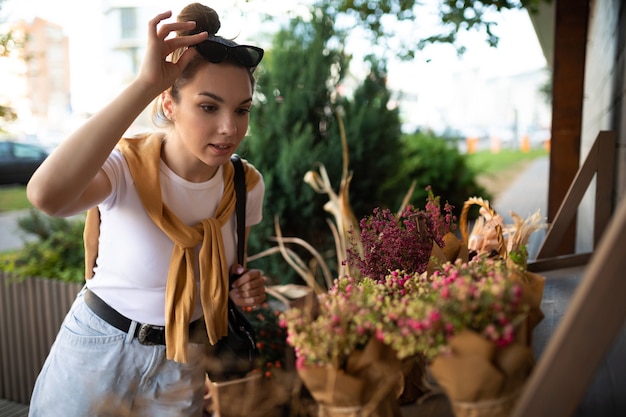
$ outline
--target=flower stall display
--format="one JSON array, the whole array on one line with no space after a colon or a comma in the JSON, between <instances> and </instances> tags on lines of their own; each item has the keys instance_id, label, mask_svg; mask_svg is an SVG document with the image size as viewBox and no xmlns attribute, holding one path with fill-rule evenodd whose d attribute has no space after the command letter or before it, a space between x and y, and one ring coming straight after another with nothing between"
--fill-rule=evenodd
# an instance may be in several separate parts
<instances>
[{"instance_id":1,"label":"flower stall display","mask_svg":"<svg viewBox=\"0 0 626 417\"><path fill-rule=\"evenodd\" d=\"M335 193L323 166L306 174L305 180L315 191L330 196L324 207L336 220L328 222L335 242L337 274L333 280L325 257L308 243L293 237L284 237L276 221L276 246L258 256L279 252L312 290L309 295L294 302L281 314L281 326L287 329L287 343L294 349L296 374L314 399L313 412L320 416L399 416L399 406L440 389L447 395L457 416L506 415L511 408L534 363L530 341L533 329L542 318L540 304L543 293L543 277L528 272L526 246L529 235L543 226L538 213L525 220L513 213L514 225L505 225L486 200L474 196L465 202L461 216L461 237L457 236L453 207L448 204L442 206L429 187L425 210L408 204L413 191L412 185L397 214L381 206L357 223L349 203L348 190L352 177L348 169L347 142L342 134L344 164L339 192ZM471 205L481 205L479 218L475 221L470 236L467 218L468 210ZM296 244L313 255L314 262L305 263L287 244ZM424 385L427 378L439 387Z\"/></svg>"},{"instance_id":2,"label":"flower stall display","mask_svg":"<svg viewBox=\"0 0 626 417\"><path fill-rule=\"evenodd\" d=\"M480 257L470 262L459 260L441 265L431 275L393 271L382 280L345 278L335 280L335 285L328 293L320 295L316 316L303 309L292 308L283 313L281 320L288 333L287 342L295 348L297 372L319 405L319 416L349 415L360 416L379 416L398 415L399 397L405 388L402 367L404 359L423 358L432 377L447 396L457 416L474 415L504 416L510 411L534 364L532 349L526 338L530 305L514 269L505 260Z\"/></svg>"}]
</instances>

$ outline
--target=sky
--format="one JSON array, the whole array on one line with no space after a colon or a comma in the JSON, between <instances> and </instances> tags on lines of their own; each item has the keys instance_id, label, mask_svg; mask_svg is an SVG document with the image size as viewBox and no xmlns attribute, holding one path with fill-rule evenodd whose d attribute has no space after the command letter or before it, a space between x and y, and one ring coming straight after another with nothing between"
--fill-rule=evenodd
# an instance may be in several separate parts
<instances>
[{"instance_id":1,"label":"sky","mask_svg":"<svg viewBox=\"0 0 626 417\"><path fill-rule=\"evenodd\" d=\"M499 23L494 32L501 37L498 49L489 47L481 34L464 32L459 36L468 47L463 57L458 57L453 47L449 45L431 46L420 52L412 62L390 61L388 80L390 88L399 91L405 96L415 96L428 97L431 102L444 95L454 94L454 91L445 91L451 79L462 73L473 72L476 77L503 77L544 68L546 63L527 12L522 10L494 13L493 18ZM103 105L110 98L111 92L97 91L97 78L107 75L97 72L103 67L101 54L95 45L100 45L107 30L94 23L102 9L102 0L6 0L2 7L2 16L10 22L21 19L29 21L37 16L62 26L70 44L70 65L72 89L72 103L75 110L93 112ZM271 0L219 0L205 3L216 9L222 19L221 35L229 37L235 37L239 40L263 42L258 36L259 28L267 29L259 18L263 12L283 17L295 13L306 13L305 7L293 5L303 2ZM437 0L425 0L417 21L397 28L402 38L414 39L428 32L436 24ZM367 52L369 47L357 33L349 42L346 49L355 55L353 72L359 77L364 69L358 66L359 58ZM176 14L189 0L143 0L143 4L150 4L156 13L170 9Z\"/></svg>"}]
</instances>

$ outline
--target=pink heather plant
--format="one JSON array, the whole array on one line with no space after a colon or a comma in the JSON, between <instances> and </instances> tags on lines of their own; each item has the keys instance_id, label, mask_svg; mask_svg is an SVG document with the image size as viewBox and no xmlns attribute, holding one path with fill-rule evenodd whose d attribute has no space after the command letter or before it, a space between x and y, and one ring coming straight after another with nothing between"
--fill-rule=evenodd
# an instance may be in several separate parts
<instances>
[{"instance_id":1,"label":"pink heather plant","mask_svg":"<svg viewBox=\"0 0 626 417\"><path fill-rule=\"evenodd\" d=\"M517 327L525 318L529 307L522 302L522 287L512 279L512 273L503 260L480 258L469 263L457 262L444 264L431 275L393 271L380 281L369 278L358 280L351 277L336 279L332 288L326 293L319 294L319 314L315 317L300 309L292 308L281 314L280 325L287 329L287 343L295 349L297 368L328 365L343 368L348 357L353 351L363 348L372 337L393 348L400 359L421 355L430 360L447 349L451 337L466 329L477 332L501 348L513 342Z\"/></svg>"},{"instance_id":2,"label":"pink heather plant","mask_svg":"<svg viewBox=\"0 0 626 417\"><path fill-rule=\"evenodd\" d=\"M432 291L430 279L428 277L425 273L420 274L416 273L410 274L400 270L396 270L388 274L384 279L385 280L379 282L382 286L382 291L391 296L398 297L408 296L415 297L425 297Z\"/></svg>"},{"instance_id":3,"label":"pink heather plant","mask_svg":"<svg viewBox=\"0 0 626 417\"><path fill-rule=\"evenodd\" d=\"M389 209L375 208L372 215L362 219L360 223L361 232L359 238L364 252L361 254L355 241L354 230L351 234L351 246L347 250L346 263L356 267L362 276L381 281L392 271L398 270L421 273L425 271L429 262L434 240L439 246L444 247L443 235L455 229L455 218L452 213L453 207L446 202L442 213L440 205L440 197L434 197L430 187L426 187L429 194L425 210L421 210L409 205L399 216L393 215Z\"/></svg>"},{"instance_id":4,"label":"pink heather plant","mask_svg":"<svg viewBox=\"0 0 626 417\"><path fill-rule=\"evenodd\" d=\"M342 369L350 353L365 346L373 334L373 324L380 320L381 308L381 287L374 281L370 279L365 279L357 283L353 278L345 277L340 279L336 279L332 288L326 293L319 294L319 313L317 317L311 317L308 312L297 308L292 308L281 314L280 325L287 329L287 343L293 347L296 355L296 367L300 369L310 366L320 366L329 364Z\"/></svg>"},{"instance_id":5,"label":"pink heather plant","mask_svg":"<svg viewBox=\"0 0 626 417\"><path fill-rule=\"evenodd\" d=\"M528 306L522 303L522 288L512 280L504 260L481 259L468 263L447 263L429 277L415 274L404 283L405 290L414 295L386 299L383 318L376 326L376 336L384 343L394 348L401 359L422 353L429 360L447 348L449 338L465 329L473 330L502 348L513 341L517 325L526 317ZM417 288L417 292L409 290Z\"/></svg>"}]
</instances>

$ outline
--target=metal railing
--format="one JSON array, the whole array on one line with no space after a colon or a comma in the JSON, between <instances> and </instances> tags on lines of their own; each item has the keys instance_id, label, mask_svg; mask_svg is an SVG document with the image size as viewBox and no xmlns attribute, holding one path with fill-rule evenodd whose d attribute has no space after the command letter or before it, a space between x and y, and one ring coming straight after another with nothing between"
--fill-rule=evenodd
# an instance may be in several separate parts
<instances>
[{"instance_id":1,"label":"metal railing","mask_svg":"<svg viewBox=\"0 0 626 417\"><path fill-rule=\"evenodd\" d=\"M38 278L19 279L7 273L0 271L0 398L26 404L29 403L35 381L63 320L82 284L61 282L57 280Z\"/></svg>"}]
</instances>

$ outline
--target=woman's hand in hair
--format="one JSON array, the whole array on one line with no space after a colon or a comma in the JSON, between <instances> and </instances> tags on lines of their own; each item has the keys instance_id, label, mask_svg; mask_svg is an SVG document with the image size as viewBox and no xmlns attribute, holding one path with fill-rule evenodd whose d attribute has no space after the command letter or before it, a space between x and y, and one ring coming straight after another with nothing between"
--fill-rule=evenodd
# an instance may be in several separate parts
<instances>
[{"instance_id":1,"label":"woman's hand in hair","mask_svg":"<svg viewBox=\"0 0 626 417\"><path fill-rule=\"evenodd\" d=\"M171 86L196 53L195 49L189 47L205 40L208 36L207 32L202 32L194 35L184 36L174 36L176 31L193 29L196 22L175 22L167 23L162 21L171 17L172 13L168 11L158 15L149 22L147 49L139 74L138 79L145 83L147 88L155 88L157 95ZM187 48L175 63L167 57L179 48Z\"/></svg>"}]
</instances>

